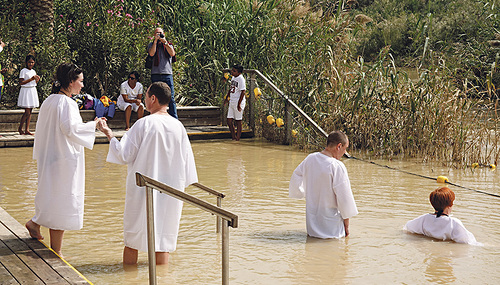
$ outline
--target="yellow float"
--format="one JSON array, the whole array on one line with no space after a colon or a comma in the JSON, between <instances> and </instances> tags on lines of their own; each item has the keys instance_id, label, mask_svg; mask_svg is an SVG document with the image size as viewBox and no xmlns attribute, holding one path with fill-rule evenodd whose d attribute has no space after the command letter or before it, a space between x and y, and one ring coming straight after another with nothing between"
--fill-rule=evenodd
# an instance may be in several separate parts
<instances>
[{"instance_id":1,"label":"yellow float","mask_svg":"<svg viewBox=\"0 0 500 285\"><path fill-rule=\"evenodd\" d=\"M298 133L296 130L292 130L291 133L293 137L296 137Z\"/></svg>"},{"instance_id":2,"label":"yellow float","mask_svg":"<svg viewBox=\"0 0 500 285\"><path fill-rule=\"evenodd\" d=\"M268 115L267 118L268 123L272 125L273 124L275 123L275 120L273 116L272 115Z\"/></svg>"},{"instance_id":3,"label":"yellow float","mask_svg":"<svg viewBox=\"0 0 500 285\"><path fill-rule=\"evenodd\" d=\"M224 73L225 80L226 78L227 80L231 78L231 75L228 73Z\"/></svg>"},{"instance_id":4,"label":"yellow float","mask_svg":"<svg viewBox=\"0 0 500 285\"><path fill-rule=\"evenodd\" d=\"M256 99L259 99L262 94L262 93L259 87L256 87L254 90L254 94Z\"/></svg>"},{"instance_id":5,"label":"yellow float","mask_svg":"<svg viewBox=\"0 0 500 285\"><path fill-rule=\"evenodd\" d=\"M278 127L282 127L284 124L284 123L283 119L279 118L277 119L276 120L276 124Z\"/></svg>"},{"instance_id":6,"label":"yellow float","mask_svg":"<svg viewBox=\"0 0 500 285\"><path fill-rule=\"evenodd\" d=\"M438 176L437 178L437 182L440 183L445 183L449 182L448 178L445 176Z\"/></svg>"}]
</instances>

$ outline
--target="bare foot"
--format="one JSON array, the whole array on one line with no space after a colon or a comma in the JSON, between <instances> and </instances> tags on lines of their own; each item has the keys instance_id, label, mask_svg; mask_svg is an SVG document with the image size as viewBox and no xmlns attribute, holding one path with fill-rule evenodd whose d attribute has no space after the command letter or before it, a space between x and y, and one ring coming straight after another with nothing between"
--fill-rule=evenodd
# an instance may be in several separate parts
<instances>
[{"instance_id":1,"label":"bare foot","mask_svg":"<svg viewBox=\"0 0 500 285\"><path fill-rule=\"evenodd\" d=\"M31 237L35 239L42 240L45 238L41 235L40 229L40 225L39 225L35 223L31 220L29 220L25 225L28 230Z\"/></svg>"},{"instance_id":2,"label":"bare foot","mask_svg":"<svg viewBox=\"0 0 500 285\"><path fill-rule=\"evenodd\" d=\"M129 129L130 128L126 128L125 131L128 131Z\"/></svg>"},{"instance_id":3,"label":"bare foot","mask_svg":"<svg viewBox=\"0 0 500 285\"><path fill-rule=\"evenodd\" d=\"M34 135L34 134L28 131L25 131L24 134L27 135Z\"/></svg>"},{"instance_id":4,"label":"bare foot","mask_svg":"<svg viewBox=\"0 0 500 285\"><path fill-rule=\"evenodd\" d=\"M20 135L24 135L24 132L22 130L18 129L18 131Z\"/></svg>"}]
</instances>

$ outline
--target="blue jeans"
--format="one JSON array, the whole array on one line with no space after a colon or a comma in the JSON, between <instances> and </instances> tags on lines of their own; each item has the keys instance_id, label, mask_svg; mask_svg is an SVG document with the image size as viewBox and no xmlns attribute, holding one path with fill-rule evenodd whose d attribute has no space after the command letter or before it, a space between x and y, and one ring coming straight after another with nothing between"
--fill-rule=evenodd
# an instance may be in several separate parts
<instances>
[{"instance_id":1,"label":"blue jeans","mask_svg":"<svg viewBox=\"0 0 500 285\"><path fill-rule=\"evenodd\" d=\"M152 83L160 81L164 82L170 87L171 91L171 100L169 104L169 108L168 113L175 118L178 119L175 100L174 98L175 92L174 93L173 79L173 75L169 74L151 74L151 79Z\"/></svg>"}]
</instances>

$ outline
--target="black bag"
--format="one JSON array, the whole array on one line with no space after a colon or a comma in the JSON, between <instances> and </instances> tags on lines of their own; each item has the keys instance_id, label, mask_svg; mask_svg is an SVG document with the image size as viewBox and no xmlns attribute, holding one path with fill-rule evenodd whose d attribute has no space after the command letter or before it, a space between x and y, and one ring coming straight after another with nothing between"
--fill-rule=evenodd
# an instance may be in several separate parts
<instances>
[{"instance_id":1,"label":"black bag","mask_svg":"<svg viewBox=\"0 0 500 285\"><path fill-rule=\"evenodd\" d=\"M147 69L151 69L153 64L153 57L148 54L145 61L145 66Z\"/></svg>"}]
</instances>

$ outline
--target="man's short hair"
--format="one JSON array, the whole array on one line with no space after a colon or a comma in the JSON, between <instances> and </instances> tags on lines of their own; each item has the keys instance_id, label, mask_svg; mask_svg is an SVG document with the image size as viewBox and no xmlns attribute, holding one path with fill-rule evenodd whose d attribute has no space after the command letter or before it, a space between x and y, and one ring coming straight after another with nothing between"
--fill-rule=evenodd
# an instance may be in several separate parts
<instances>
[{"instance_id":1,"label":"man's short hair","mask_svg":"<svg viewBox=\"0 0 500 285\"><path fill-rule=\"evenodd\" d=\"M436 211L443 211L446 207L454 205L453 204L454 199L455 201L455 196L454 192L447 187L440 187L435 190L430 194L429 199L431 204Z\"/></svg>"},{"instance_id":2,"label":"man's short hair","mask_svg":"<svg viewBox=\"0 0 500 285\"><path fill-rule=\"evenodd\" d=\"M236 64L231 67L235 69L240 73L242 73L244 69L243 68L241 65L237 64Z\"/></svg>"},{"instance_id":3,"label":"man's short hair","mask_svg":"<svg viewBox=\"0 0 500 285\"><path fill-rule=\"evenodd\" d=\"M340 143L344 145L345 144L347 144L348 140L347 136L342 132L340 131L333 131L328 135L327 142L327 146L335 146L339 144Z\"/></svg>"},{"instance_id":4,"label":"man's short hair","mask_svg":"<svg viewBox=\"0 0 500 285\"><path fill-rule=\"evenodd\" d=\"M158 81L160 82L156 82L152 83L148 90L149 97L153 95L158 99L160 105L167 105L170 103L171 99L171 91L169 86L164 82Z\"/></svg>"}]
</instances>

